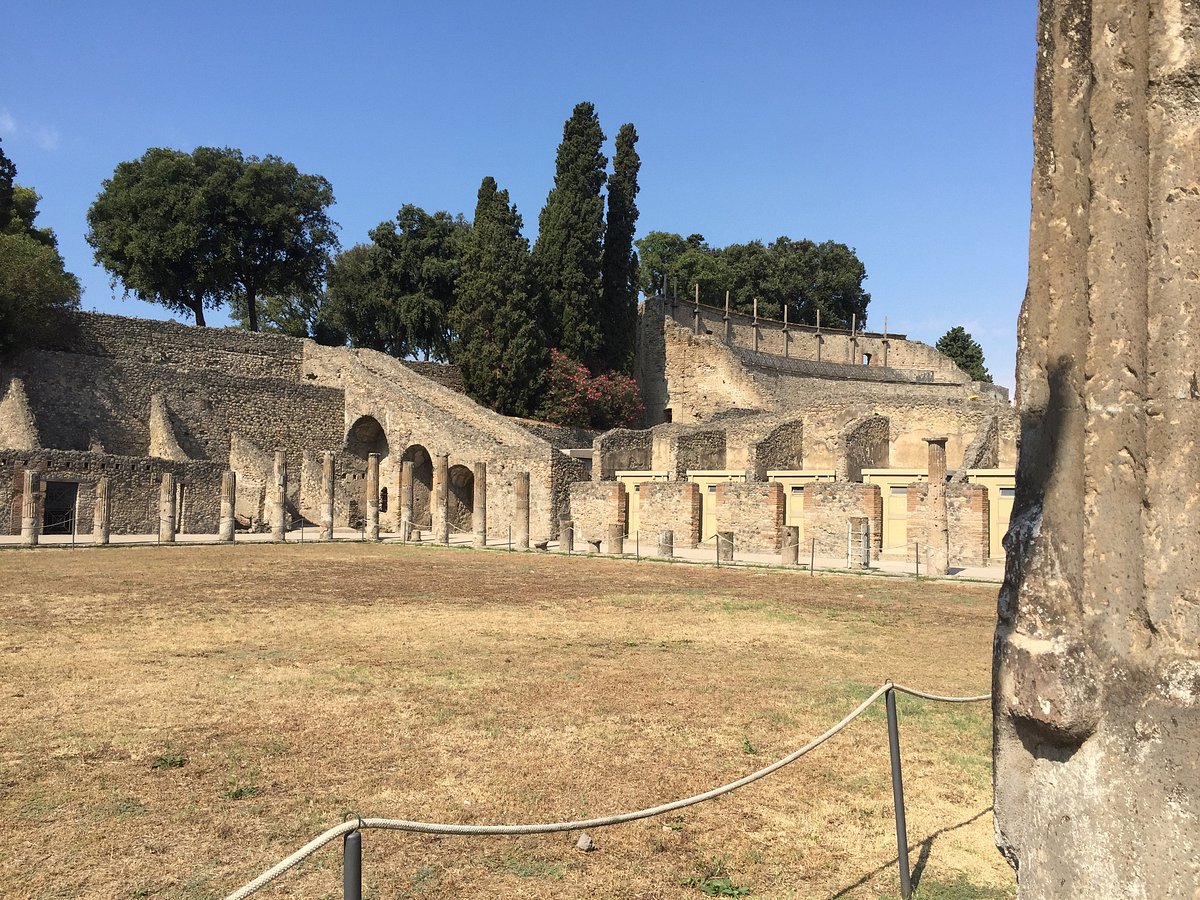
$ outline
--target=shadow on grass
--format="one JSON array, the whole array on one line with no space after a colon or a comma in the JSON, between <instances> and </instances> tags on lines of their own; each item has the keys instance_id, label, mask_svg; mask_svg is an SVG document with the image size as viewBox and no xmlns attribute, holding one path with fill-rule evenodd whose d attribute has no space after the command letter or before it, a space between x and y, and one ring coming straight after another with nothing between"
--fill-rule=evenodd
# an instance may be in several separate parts
<instances>
[{"instance_id":1,"label":"shadow on grass","mask_svg":"<svg viewBox=\"0 0 1200 900\"><path fill-rule=\"evenodd\" d=\"M919 842L920 851L911 873L911 883L915 892L929 860L934 842L940 836L971 824L993 811L993 807L989 806L964 821L936 830ZM897 866L898 857L893 857L887 862L862 876L861 878L830 896L828 900L836 900L847 896L851 892L867 883L880 873Z\"/></svg>"}]
</instances>

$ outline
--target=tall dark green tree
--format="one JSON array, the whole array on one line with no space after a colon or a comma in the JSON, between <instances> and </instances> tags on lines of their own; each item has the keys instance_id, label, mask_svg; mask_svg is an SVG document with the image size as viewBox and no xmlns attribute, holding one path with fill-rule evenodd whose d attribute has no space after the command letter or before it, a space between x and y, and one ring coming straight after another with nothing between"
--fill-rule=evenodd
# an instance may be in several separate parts
<instances>
[{"instance_id":1,"label":"tall dark green tree","mask_svg":"<svg viewBox=\"0 0 1200 900\"><path fill-rule=\"evenodd\" d=\"M936 349L947 356L976 381L991 383L992 377L985 366L983 349L962 326L953 326L935 344Z\"/></svg>"},{"instance_id":2,"label":"tall dark green tree","mask_svg":"<svg viewBox=\"0 0 1200 900\"><path fill-rule=\"evenodd\" d=\"M65 271L53 230L36 226L38 195L31 189L15 184L16 167L0 147L0 360L60 333L69 323L69 313L79 306L80 289L77 277Z\"/></svg>"},{"instance_id":3,"label":"tall dark green tree","mask_svg":"<svg viewBox=\"0 0 1200 900\"><path fill-rule=\"evenodd\" d=\"M549 361L549 354L534 300L529 289L530 258L527 240L521 234L522 220L514 205L510 205L508 192L499 190L494 179L488 176L482 180L472 228L464 243L452 324L456 333L451 358L460 367L467 392L478 402L506 415L533 416L538 404L538 396Z\"/></svg>"},{"instance_id":4,"label":"tall dark green tree","mask_svg":"<svg viewBox=\"0 0 1200 900\"><path fill-rule=\"evenodd\" d=\"M629 371L633 360L637 322L638 258L633 246L634 234L639 213L636 205L640 159L635 148L638 136L633 124L625 124L618 130L612 176L608 181L607 211L602 256L602 291L600 321L603 331L603 369Z\"/></svg>"},{"instance_id":5,"label":"tall dark green tree","mask_svg":"<svg viewBox=\"0 0 1200 900\"><path fill-rule=\"evenodd\" d=\"M606 158L600 150L605 139L592 102L579 103L563 127L563 138L557 150L555 182L539 218L539 234L533 250L534 273L545 317L543 326L552 345L596 370L602 363L604 338L600 328L602 243L604 228L604 203L600 193L606 179Z\"/></svg>"}]
</instances>

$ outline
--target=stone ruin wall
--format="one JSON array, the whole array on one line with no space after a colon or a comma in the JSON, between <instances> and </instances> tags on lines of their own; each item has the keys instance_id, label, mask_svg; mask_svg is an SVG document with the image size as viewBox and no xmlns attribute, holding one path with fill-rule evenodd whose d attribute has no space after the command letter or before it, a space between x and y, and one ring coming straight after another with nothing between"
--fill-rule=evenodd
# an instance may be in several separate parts
<instances>
[{"instance_id":1,"label":"stone ruin wall","mask_svg":"<svg viewBox=\"0 0 1200 900\"><path fill-rule=\"evenodd\" d=\"M835 474L839 480L861 482L863 468L888 467L890 460L890 422L885 416L872 415L851 422L839 435L839 449Z\"/></svg>"},{"instance_id":2,"label":"stone ruin wall","mask_svg":"<svg viewBox=\"0 0 1200 900\"><path fill-rule=\"evenodd\" d=\"M593 444L593 457L592 478L596 481L604 481L614 479L616 471L633 470L648 470L652 469L653 433L649 430L614 429L595 437Z\"/></svg>"},{"instance_id":3,"label":"stone ruin wall","mask_svg":"<svg viewBox=\"0 0 1200 900\"><path fill-rule=\"evenodd\" d=\"M691 482L670 481L666 482L647 482L639 485L639 530L647 546L663 531L673 531L674 546L683 549L694 549L700 544L701 498L699 485Z\"/></svg>"},{"instance_id":4,"label":"stone ruin wall","mask_svg":"<svg viewBox=\"0 0 1200 900\"><path fill-rule=\"evenodd\" d=\"M945 486L946 510L949 532L949 560L953 566L987 566L990 560L990 500L986 486L970 483L950 483ZM924 541L929 528L928 483L915 483L907 487L907 539L906 559L911 562L917 557L916 545Z\"/></svg>"},{"instance_id":5,"label":"stone ruin wall","mask_svg":"<svg viewBox=\"0 0 1200 900\"><path fill-rule=\"evenodd\" d=\"M872 558L878 560L882 547L883 503L879 485L848 482L815 482L804 487L804 537L800 555L815 541L815 556L844 557L847 551L849 518L864 517L870 519Z\"/></svg>"},{"instance_id":6,"label":"stone ruin wall","mask_svg":"<svg viewBox=\"0 0 1200 900\"><path fill-rule=\"evenodd\" d=\"M607 541L609 525L616 524L626 528L626 496L624 483L615 481L583 482L570 485L570 517L574 525L576 546L587 541Z\"/></svg>"},{"instance_id":7,"label":"stone ruin wall","mask_svg":"<svg viewBox=\"0 0 1200 900\"><path fill-rule=\"evenodd\" d=\"M785 499L783 487L780 483L721 483L716 485L715 518L717 532L734 532L734 552L769 553L777 552L783 547L785 516Z\"/></svg>"},{"instance_id":8,"label":"stone ruin wall","mask_svg":"<svg viewBox=\"0 0 1200 900\"><path fill-rule=\"evenodd\" d=\"M184 489L180 525L180 533L209 533L218 530L220 481L225 467L202 461L182 462L75 451L47 450L26 451L0 450L0 534L20 535L24 473L28 468L39 472L43 481L72 481L78 483L76 506L76 533L83 536L92 534L96 484L100 477L109 477L110 528L113 533L157 534L159 523L159 496L163 473L172 472Z\"/></svg>"}]
</instances>

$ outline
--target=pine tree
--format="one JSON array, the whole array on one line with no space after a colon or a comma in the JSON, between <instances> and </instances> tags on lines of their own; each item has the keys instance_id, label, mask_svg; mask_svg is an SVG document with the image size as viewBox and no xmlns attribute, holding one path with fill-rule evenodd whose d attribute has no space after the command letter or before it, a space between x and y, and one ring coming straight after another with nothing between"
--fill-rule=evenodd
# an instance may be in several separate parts
<instances>
[{"instance_id":1,"label":"pine tree","mask_svg":"<svg viewBox=\"0 0 1200 900\"><path fill-rule=\"evenodd\" d=\"M636 200L640 159L635 148L638 136L633 124L624 124L617 134L612 176L608 183L608 209L603 248L602 275L602 293L600 319L604 339L602 368L630 372L634 353L637 322L638 259L633 247L633 238L638 215Z\"/></svg>"},{"instance_id":2,"label":"pine tree","mask_svg":"<svg viewBox=\"0 0 1200 900\"><path fill-rule=\"evenodd\" d=\"M568 355L595 369L602 360L603 336L600 328L602 240L604 228L604 204L600 192L605 184L607 159L600 150L605 139L592 103L579 103L565 124L557 154L555 182L539 218L539 234L533 250L534 272L544 313L544 325L549 342Z\"/></svg>"},{"instance_id":3,"label":"pine tree","mask_svg":"<svg viewBox=\"0 0 1200 900\"><path fill-rule=\"evenodd\" d=\"M506 191L498 190L495 180L487 176L480 186L473 226L465 243L457 285L458 291L452 321L458 338L452 348L452 359L460 367L467 392L480 403L506 415L532 415L537 406L538 394L550 358L536 312L536 305L529 291L529 252L527 240L521 234L522 220Z\"/></svg>"},{"instance_id":4,"label":"pine tree","mask_svg":"<svg viewBox=\"0 0 1200 900\"><path fill-rule=\"evenodd\" d=\"M992 378L985 366L982 348L962 326L955 326L939 339L935 345L937 350L947 356L975 381L991 383Z\"/></svg>"}]
</instances>

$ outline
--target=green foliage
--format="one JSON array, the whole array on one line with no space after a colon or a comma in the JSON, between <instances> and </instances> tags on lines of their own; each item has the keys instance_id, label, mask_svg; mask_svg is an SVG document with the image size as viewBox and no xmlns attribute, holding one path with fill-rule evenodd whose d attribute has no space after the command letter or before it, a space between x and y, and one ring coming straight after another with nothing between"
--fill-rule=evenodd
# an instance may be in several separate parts
<instances>
[{"instance_id":1,"label":"green foliage","mask_svg":"<svg viewBox=\"0 0 1200 900\"><path fill-rule=\"evenodd\" d=\"M611 371L594 377L587 367L557 350L552 350L550 367L545 380L546 385L539 416L544 421L604 431L617 427L634 427L640 424L644 416L644 407L636 381L630 376Z\"/></svg>"},{"instance_id":2,"label":"green foliage","mask_svg":"<svg viewBox=\"0 0 1200 900\"><path fill-rule=\"evenodd\" d=\"M543 317L543 326L551 345L592 367L603 364L603 335L600 327L602 243L604 228L604 203L600 193L606 179L606 158L600 150L605 139L592 103L579 103L564 126L563 137L557 152L555 181L539 219L539 234L533 250L534 271Z\"/></svg>"},{"instance_id":3,"label":"green foliage","mask_svg":"<svg viewBox=\"0 0 1200 900\"><path fill-rule=\"evenodd\" d=\"M709 858L701 858L696 862L697 874L683 880L683 885L694 887L706 896L732 897L741 897L751 894L750 888L734 884L727 871L727 859L723 856L716 856Z\"/></svg>"},{"instance_id":4,"label":"green foliage","mask_svg":"<svg viewBox=\"0 0 1200 900\"><path fill-rule=\"evenodd\" d=\"M300 296L283 297L275 295L257 298L259 330L301 338L309 338L328 346L343 346L347 341L347 335L330 317L326 294L313 293ZM240 306L232 317L239 327L249 329L249 318L247 310Z\"/></svg>"},{"instance_id":5,"label":"green foliage","mask_svg":"<svg viewBox=\"0 0 1200 900\"><path fill-rule=\"evenodd\" d=\"M80 288L77 277L65 271L53 230L36 228L38 194L32 190L15 184L16 168L0 148L0 360L26 347L43 342L69 327L71 311L79 307Z\"/></svg>"},{"instance_id":6,"label":"green foliage","mask_svg":"<svg viewBox=\"0 0 1200 900\"><path fill-rule=\"evenodd\" d=\"M522 220L506 191L499 190L494 179L486 176L480 186L473 224L464 244L452 322L457 337L451 348L452 359L460 368L467 391L476 401L506 415L532 415L549 358L534 302L529 291L529 245L521 233Z\"/></svg>"},{"instance_id":7,"label":"green foliage","mask_svg":"<svg viewBox=\"0 0 1200 900\"><path fill-rule=\"evenodd\" d=\"M638 259L633 247L633 238L639 213L636 206L640 160L635 148L638 137L633 124L624 124L617 134L612 176L608 182L607 210L602 257L602 292L600 310L600 321L603 331L603 368L629 372L633 362L637 321Z\"/></svg>"},{"instance_id":8,"label":"green foliage","mask_svg":"<svg viewBox=\"0 0 1200 900\"><path fill-rule=\"evenodd\" d=\"M130 294L195 316L197 324L204 325L204 310L227 305L243 314L250 330L258 330L259 298L312 296L320 289L330 253L337 245L335 225L325 212L333 202L332 188L323 177L300 173L294 165L276 156L246 157L237 149L200 147L190 153L164 148L151 148L139 159L119 164L88 212L88 238L97 260Z\"/></svg>"},{"instance_id":9,"label":"green foliage","mask_svg":"<svg viewBox=\"0 0 1200 900\"><path fill-rule=\"evenodd\" d=\"M187 762L187 756L180 751L173 749L169 744L162 754L158 755L152 763L151 768L157 770L167 770L184 767Z\"/></svg>"},{"instance_id":10,"label":"green foliage","mask_svg":"<svg viewBox=\"0 0 1200 900\"><path fill-rule=\"evenodd\" d=\"M701 235L682 236L667 232L651 232L637 242L641 266L640 285L647 294L677 294L681 303L694 300L695 285L699 284L701 303L722 307L728 290L734 311L750 314L755 297L759 300L759 314L765 317L780 318L787 303L789 322L814 324L819 310L823 326L849 327L855 318L860 326L865 323L870 296L861 286L866 277L865 267L850 247L831 241L821 243L780 237L767 246L758 240L717 249L709 246Z\"/></svg>"},{"instance_id":11,"label":"green foliage","mask_svg":"<svg viewBox=\"0 0 1200 900\"><path fill-rule=\"evenodd\" d=\"M992 378L985 365L982 348L962 326L955 326L940 338L935 345L936 349L947 356L975 381L991 383Z\"/></svg>"}]
</instances>

